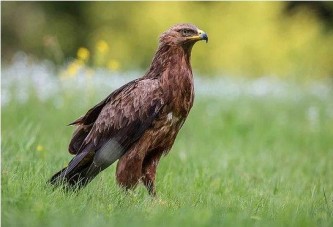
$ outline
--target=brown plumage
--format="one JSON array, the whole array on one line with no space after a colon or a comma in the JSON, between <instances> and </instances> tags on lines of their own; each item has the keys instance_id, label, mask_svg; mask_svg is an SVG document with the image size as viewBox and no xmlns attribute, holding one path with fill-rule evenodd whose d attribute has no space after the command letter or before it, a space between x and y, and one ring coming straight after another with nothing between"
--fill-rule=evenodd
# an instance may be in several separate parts
<instances>
[{"instance_id":1,"label":"brown plumage","mask_svg":"<svg viewBox=\"0 0 333 227\"><path fill-rule=\"evenodd\" d=\"M193 104L194 94L193 80L190 59L192 47L198 40L208 40L207 34L190 24L180 24L172 27L160 36L159 45L148 72L142 77L128 83L113 92L105 99L92 108L82 117L70 124L77 126L69 146L69 152L75 156L65 168L54 175L49 182L54 185L62 184L72 188L79 188L89 183L96 175L119 159L117 166L116 175L118 184L127 189L133 189L141 180L151 195L155 195L155 176L157 166L162 154L167 154L171 148L179 131L188 115Z\"/></svg>"}]
</instances>

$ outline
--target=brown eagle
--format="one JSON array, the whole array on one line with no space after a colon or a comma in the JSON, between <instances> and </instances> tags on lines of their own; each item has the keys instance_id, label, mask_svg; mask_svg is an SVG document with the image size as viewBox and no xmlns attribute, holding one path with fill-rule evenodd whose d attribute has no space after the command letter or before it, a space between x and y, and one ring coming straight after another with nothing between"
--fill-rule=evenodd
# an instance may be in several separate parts
<instances>
[{"instance_id":1,"label":"brown eagle","mask_svg":"<svg viewBox=\"0 0 333 227\"><path fill-rule=\"evenodd\" d=\"M193 78L190 60L192 47L198 40L208 40L207 34L192 24L179 24L172 27L160 36L158 48L147 73L142 77L129 82L113 92L109 96L92 108L83 116L70 124L77 126L69 145L69 152L75 156L69 163L67 167L55 174L49 181L52 185L62 185L69 188L80 188L86 185L102 171L119 159L116 171L116 178L119 185L126 189L134 189L141 180L150 194L155 196L155 179L156 169L162 154L167 154L171 148L179 131L188 115L193 104L194 94Z\"/></svg>"}]
</instances>

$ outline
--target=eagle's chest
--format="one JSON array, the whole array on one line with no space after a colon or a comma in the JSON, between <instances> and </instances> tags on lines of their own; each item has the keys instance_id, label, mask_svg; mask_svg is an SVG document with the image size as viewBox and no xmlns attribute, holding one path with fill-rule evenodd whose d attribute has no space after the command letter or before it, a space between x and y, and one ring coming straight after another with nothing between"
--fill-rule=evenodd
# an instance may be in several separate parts
<instances>
[{"instance_id":1,"label":"eagle's chest","mask_svg":"<svg viewBox=\"0 0 333 227\"><path fill-rule=\"evenodd\" d=\"M185 118L181 116L177 116L174 112L169 112L166 117L165 123L168 128L169 126L169 130L173 129L175 130L179 130L184 122L185 120Z\"/></svg>"},{"instance_id":2,"label":"eagle's chest","mask_svg":"<svg viewBox=\"0 0 333 227\"><path fill-rule=\"evenodd\" d=\"M160 118L156 119L153 125L153 130L154 136L152 136L153 140L151 140L151 143L150 150L154 148L161 148L165 152L167 153L172 146L179 131L185 121L186 117L183 117L178 115L174 112L170 111L171 112L164 112Z\"/></svg>"}]
</instances>

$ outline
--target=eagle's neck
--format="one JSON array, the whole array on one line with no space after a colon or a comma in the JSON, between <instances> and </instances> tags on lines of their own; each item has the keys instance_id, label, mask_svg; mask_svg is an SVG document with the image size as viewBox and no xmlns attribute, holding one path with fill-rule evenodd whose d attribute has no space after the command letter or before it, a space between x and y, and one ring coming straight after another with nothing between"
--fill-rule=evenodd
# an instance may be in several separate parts
<instances>
[{"instance_id":1,"label":"eagle's neck","mask_svg":"<svg viewBox=\"0 0 333 227\"><path fill-rule=\"evenodd\" d=\"M159 47L156 53L149 70L144 77L147 78L155 78L159 80L161 87L166 103L168 103L168 107L169 111L173 112L177 116L183 118L187 116L193 104L194 94L194 89L192 71L190 63L190 59L191 51L193 45L184 47L163 45Z\"/></svg>"},{"instance_id":2,"label":"eagle's neck","mask_svg":"<svg viewBox=\"0 0 333 227\"><path fill-rule=\"evenodd\" d=\"M193 45L189 45L183 46L173 45L161 44L158 49L153 59L148 72L143 76L147 78L152 78L161 77L165 71L171 68L178 69L180 74L184 71L188 71L192 72L191 66L190 62L191 52Z\"/></svg>"}]
</instances>

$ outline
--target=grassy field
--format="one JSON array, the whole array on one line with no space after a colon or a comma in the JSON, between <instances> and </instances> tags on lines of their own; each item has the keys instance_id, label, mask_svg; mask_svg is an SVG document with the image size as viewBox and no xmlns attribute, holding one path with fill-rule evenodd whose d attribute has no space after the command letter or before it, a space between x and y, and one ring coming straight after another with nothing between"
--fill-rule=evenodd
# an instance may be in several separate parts
<instances>
[{"instance_id":1,"label":"grassy field","mask_svg":"<svg viewBox=\"0 0 333 227\"><path fill-rule=\"evenodd\" d=\"M307 226L333 226L333 96L319 97L306 92L297 95L284 98L269 96L252 96L242 95L233 98L197 96L194 106L188 120L181 131L170 154L163 158L158 169L157 184L158 198L150 198L142 185L133 192L126 195L115 183L115 164L100 174L88 187L76 194L53 189L45 184L48 178L67 163L71 157L67 152L67 146L73 129L65 125L84 113L91 106L107 94L98 94L88 99L80 100L76 94L69 94L61 102L54 99L42 102L32 95L25 103L14 102L2 107L2 226L161 226Z\"/></svg>"}]
</instances>

